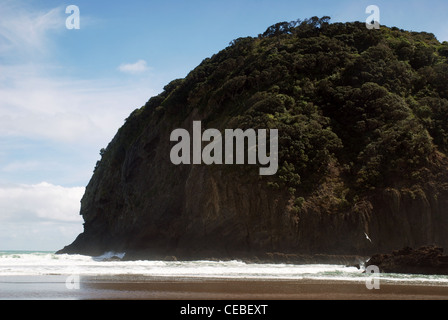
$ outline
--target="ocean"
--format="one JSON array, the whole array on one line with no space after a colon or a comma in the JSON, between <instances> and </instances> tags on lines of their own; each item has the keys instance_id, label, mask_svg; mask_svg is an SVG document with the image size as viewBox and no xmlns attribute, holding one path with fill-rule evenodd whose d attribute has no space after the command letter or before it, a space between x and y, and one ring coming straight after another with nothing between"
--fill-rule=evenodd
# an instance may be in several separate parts
<instances>
[{"instance_id":1,"label":"ocean","mask_svg":"<svg viewBox=\"0 0 448 320\"><path fill-rule=\"evenodd\" d=\"M337 265L299 265L277 264L249 264L239 261L191 261L185 262L171 261L104 261L114 256L122 258L125 253L107 253L98 257L93 257L78 255L57 255L53 252L19 251L0 251L0 276L62 275L68 276L75 274L90 276L103 276L126 275L142 276L162 278L197 278L220 279L273 279L277 280L314 279L314 278L340 280L360 280L363 276L362 272L356 268Z\"/></svg>"},{"instance_id":2,"label":"ocean","mask_svg":"<svg viewBox=\"0 0 448 320\"><path fill-rule=\"evenodd\" d=\"M162 283L189 283L235 281L254 281L270 283L284 283L294 281L304 281L349 282L359 284L367 283L369 276L365 274L363 269L338 265L314 264L310 265L270 264L249 264L239 261L190 261L186 262L176 261L104 261L113 256L123 257L124 253L107 253L99 257L91 257L79 255L57 255L53 252L23 251L0 251L0 299L79 299L97 297L93 294L107 289L109 294L108 298L118 298L123 297L119 293L104 287L106 284L123 283L143 284L151 282ZM381 274L378 279L384 284L403 284L433 286L448 288L448 276L424 275ZM153 298L158 298L156 289L153 293ZM134 292L144 292L141 288ZM98 284L104 286L99 288Z\"/></svg>"}]
</instances>

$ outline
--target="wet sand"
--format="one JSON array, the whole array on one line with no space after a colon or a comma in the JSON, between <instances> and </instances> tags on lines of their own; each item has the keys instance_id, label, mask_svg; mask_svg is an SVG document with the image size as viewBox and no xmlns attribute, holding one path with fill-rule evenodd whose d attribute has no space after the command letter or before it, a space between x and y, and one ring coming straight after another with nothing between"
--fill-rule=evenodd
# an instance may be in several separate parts
<instances>
[{"instance_id":1,"label":"wet sand","mask_svg":"<svg viewBox=\"0 0 448 320\"><path fill-rule=\"evenodd\" d=\"M0 277L0 299L5 300L266 300L432 300L448 300L448 286L401 283L382 283L379 290L368 290L364 282L311 280L242 280L210 279L185 279L151 278L140 276L79 277L79 284L71 282L66 284L67 276L28 276Z\"/></svg>"},{"instance_id":2,"label":"wet sand","mask_svg":"<svg viewBox=\"0 0 448 320\"><path fill-rule=\"evenodd\" d=\"M161 282L157 281L149 283L95 283L91 287L111 292L117 291L124 293L120 298L127 299L156 299L169 300L173 299L200 300L448 300L448 288L437 286L393 285L384 285L378 290L368 290L364 284L348 282L304 281L234 281L178 282Z\"/></svg>"}]
</instances>

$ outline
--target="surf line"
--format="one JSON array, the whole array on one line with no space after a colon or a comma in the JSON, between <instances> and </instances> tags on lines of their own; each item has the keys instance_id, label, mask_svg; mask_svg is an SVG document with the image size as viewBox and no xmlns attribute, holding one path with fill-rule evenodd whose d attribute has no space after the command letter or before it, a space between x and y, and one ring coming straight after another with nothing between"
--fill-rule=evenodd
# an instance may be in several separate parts
<instances>
[{"instance_id":1,"label":"surf line","mask_svg":"<svg viewBox=\"0 0 448 320\"><path fill-rule=\"evenodd\" d=\"M214 129L207 129L202 134L202 125L201 121L193 121L192 138L186 129L177 129L172 132L170 138L170 142L179 142L172 147L170 155L171 162L176 165L186 164L227 165L244 165L247 157L247 164L252 165L259 164L266 167L260 167L259 172L260 176L275 175L278 170L278 129L269 129L269 152L267 149L267 141L268 129L248 129L244 131L241 129L226 129L224 132L224 141L220 130ZM209 142L209 144L202 148L203 142Z\"/></svg>"}]
</instances>

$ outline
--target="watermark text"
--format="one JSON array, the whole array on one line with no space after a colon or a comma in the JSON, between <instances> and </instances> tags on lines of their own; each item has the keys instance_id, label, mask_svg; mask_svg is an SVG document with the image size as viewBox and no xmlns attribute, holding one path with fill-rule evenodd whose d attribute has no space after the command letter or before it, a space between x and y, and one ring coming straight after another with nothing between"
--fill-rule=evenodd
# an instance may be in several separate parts
<instances>
[{"instance_id":1,"label":"watermark text","mask_svg":"<svg viewBox=\"0 0 448 320\"><path fill-rule=\"evenodd\" d=\"M210 129L206 130L202 133L201 121L193 121L193 137L191 137L189 132L184 129L177 129L173 131L170 138L171 142L179 142L171 149L170 158L172 163L176 165L184 164L229 165L237 164L238 165L246 164L253 165L259 164L266 167L261 167L259 170L260 175L276 175L278 168L278 129L269 129L269 152L267 149L267 139L268 131L265 129L253 130L255 129L248 129L244 131L241 129L225 129L224 140L220 131L216 129ZM209 144L202 148L203 142L208 142Z\"/></svg>"}]
</instances>

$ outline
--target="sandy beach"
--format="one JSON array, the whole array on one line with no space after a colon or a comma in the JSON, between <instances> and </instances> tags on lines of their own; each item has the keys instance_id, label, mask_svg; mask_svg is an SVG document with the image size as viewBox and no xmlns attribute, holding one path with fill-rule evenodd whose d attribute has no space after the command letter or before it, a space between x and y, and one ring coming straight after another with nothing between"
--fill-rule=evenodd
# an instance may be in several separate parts
<instances>
[{"instance_id":1,"label":"sandy beach","mask_svg":"<svg viewBox=\"0 0 448 320\"><path fill-rule=\"evenodd\" d=\"M67 287L67 276L26 276L0 277L0 299L5 300L448 300L448 287L439 285L429 285L398 283L382 283L379 290L367 290L365 283L348 281L302 280L239 280L213 279L192 279L152 278L135 276L122 276L80 277L79 286L70 283Z\"/></svg>"}]
</instances>

